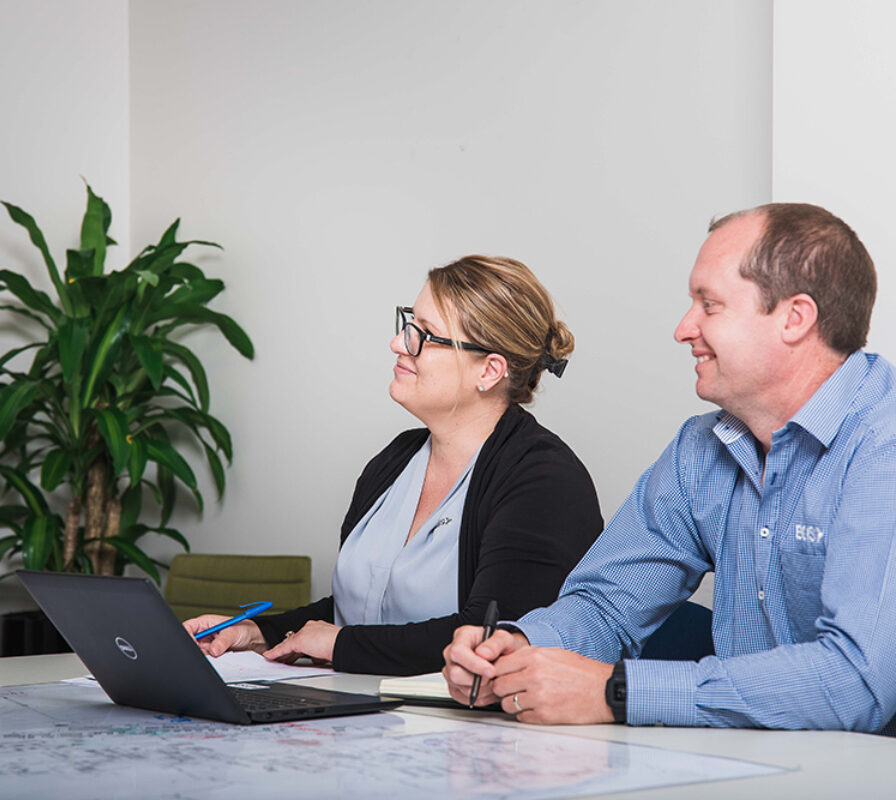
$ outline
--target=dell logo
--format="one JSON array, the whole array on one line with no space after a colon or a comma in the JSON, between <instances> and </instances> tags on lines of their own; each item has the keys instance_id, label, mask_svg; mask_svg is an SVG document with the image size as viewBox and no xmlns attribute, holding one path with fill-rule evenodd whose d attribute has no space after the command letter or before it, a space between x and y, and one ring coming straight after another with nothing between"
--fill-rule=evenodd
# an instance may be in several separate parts
<instances>
[{"instance_id":1,"label":"dell logo","mask_svg":"<svg viewBox=\"0 0 896 800\"><path fill-rule=\"evenodd\" d=\"M114 641L118 649L128 658L135 661L138 657L136 650L129 642L122 637L116 637Z\"/></svg>"}]
</instances>

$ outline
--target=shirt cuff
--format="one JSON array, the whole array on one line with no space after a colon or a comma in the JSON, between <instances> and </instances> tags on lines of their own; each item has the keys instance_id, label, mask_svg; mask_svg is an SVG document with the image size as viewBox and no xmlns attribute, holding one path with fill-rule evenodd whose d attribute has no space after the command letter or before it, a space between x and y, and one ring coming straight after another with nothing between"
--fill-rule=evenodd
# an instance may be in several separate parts
<instances>
[{"instance_id":1,"label":"shirt cuff","mask_svg":"<svg viewBox=\"0 0 896 800\"><path fill-rule=\"evenodd\" d=\"M697 663L688 661L626 660L627 713L626 720L629 725L646 725L661 724L671 726L693 727L697 725L696 704L696 685Z\"/></svg>"},{"instance_id":2,"label":"shirt cuff","mask_svg":"<svg viewBox=\"0 0 896 800\"><path fill-rule=\"evenodd\" d=\"M558 633L555 629L544 623L532 622L511 622L507 623L501 623L499 627L509 630L515 630L524 634L531 645L537 647L562 647L564 646Z\"/></svg>"}]
</instances>

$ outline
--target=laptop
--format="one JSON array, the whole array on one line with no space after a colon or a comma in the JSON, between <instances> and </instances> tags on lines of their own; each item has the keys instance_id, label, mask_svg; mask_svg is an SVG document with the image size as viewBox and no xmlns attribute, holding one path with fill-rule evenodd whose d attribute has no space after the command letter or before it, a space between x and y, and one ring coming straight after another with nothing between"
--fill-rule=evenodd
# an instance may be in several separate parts
<instances>
[{"instance_id":1,"label":"laptop","mask_svg":"<svg viewBox=\"0 0 896 800\"><path fill-rule=\"evenodd\" d=\"M392 709L402 704L400 700L266 681L249 681L226 685L149 579L18 570L17 576L113 701L118 704L167 713L241 724L261 723L360 714Z\"/></svg>"}]
</instances>

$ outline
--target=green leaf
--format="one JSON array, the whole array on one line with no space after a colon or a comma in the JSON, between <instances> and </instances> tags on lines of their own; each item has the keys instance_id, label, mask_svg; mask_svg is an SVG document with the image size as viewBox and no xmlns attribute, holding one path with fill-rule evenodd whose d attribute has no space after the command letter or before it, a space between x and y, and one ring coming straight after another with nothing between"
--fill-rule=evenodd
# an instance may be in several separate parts
<instances>
[{"instance_id":1,"label":"green leaf","mask_svg":"<svg viewBox=\"0 0 896 800\"><path fill-rule=\"evenodd\" d=\"M115 355L122 336L127 326L127 318L128 306L122 305L104 332L103 336L97 346L84 388L82 404L84 407L89 406L93 398L96 386L107 373L112 370Z\"/></svg>"},{"instance_id":2,"label":"green leaf","mask_svg":"<svg viewBox=\"0 0 896 800\"><path fill-rule=\"evenodd\" d=\"M205 370L200 360L191 350L184 346L164 338L160 343L164 352L183 363L189 371L198 394L200 408L204 411L208 410L210 399L209 386Z\"/></svg>"},{"instance_id":3,"label":"green leaf","mask_svg":"<svg viewBox=\"0 0 896 800\"><path fill-rule=\"evenodd\" d=\"M158 572L150 557L142 550L131 542L119 537L105 537L102 541L113 546L129 561L133 563L149 575L158 585L160 582L160 577Z\"/></svg>"},{"instance_id":4,"label":"green leaf","mask_svg":"<svg viewBox=\"0 0 896 800\"><path fill-rule=\"evenodd\" d=\"M72 462L72 456L71 452L66 450L57 449L49 452L45 457L41 472L40 482L43 489L49 492L54 491L64 479L70 470Z\"/></svg>"},{"instance_id":5,"label":"green leaf","mask_svg":"<svg viewBox=\"0 0 896 800\"><path fill-rule=\"evenodd\" d=\"M25 277L15 272L4 269L0 271L0 280L10 292L29 308L46 316L55 323L61 318L62 314L45 292L34 289Z\"/></svg>"},{"instance_id":6,"label":"green leaf","mask_svg":"<svg viewBox=\"0 0 896 800\"><path fill-rule=\"evenodd\" d=\"M243 356L250 359L254 358L254 347L248 336L234 320L226 315L203 308L190 311L179 317L176 324L211 324L217 326L229 343Z\"/></svg>"},{"instance_id":7,"label":"green leaf","mask_svg":"<svg viewBox=\"0 0 896 800\"><path fill-rule=\"evenodd\" d=\"M183 375L169 364L165 364L163 370L165 376L171 378L187 392L187 396L169 387L161 387L158 391L158 396L175 396L180 397L194 406L199 406L193 388Z\"/></svg>"},{"instance_id":8,"label":"green leaf","mask_svg":"<svg viewBox=\"0 0 896 800\"><path fill-rule=\"evenodd\" d=\"M5 386L0 392L0 441L6 438L15 423L19 413L33 401L40 385L39 381L22 380Z\"/></svg>"},{"instance_id":9,"label":"green leaf","mask_svg":"<svg viewBox=\"0 0 896 800\"><path fill-rule=\"evenodd\" d=\"M44 259L50 277L56 289L63 307L67 314L71 315L72 311L67 294L66 288L61 279L57 268L50 253L43 235L33 218L26 212L20 208L9 203L0 201L6 208L12 220L26 229L32 242L40 251Z\"/></svg>"},{"instance_id":10,"label":"green leaf","mask_svg":"<svg viewBox=\"0 0 896 800\"><path fill-rule=\"evenodd\" d=\"M55 332L52 324L47 322L45 318L33 312L22 306L8 304L0 305L0 309L9 311L29 318L42 326L51 333Z\"/></svg>"},{"instance_id":11,"label":"green leaf","mask_svg":"<svg viewBox=\"0 0 896 800\"><path fill-rule=\"evenodd\" d=\"M147 460L146 440L141 436L135 436L132 440L128 466L129 474L132 485L138 485L141 480L144 473Z\"/></svg>"},{"instance_id":12,"label":"green leaf","mask_svg":"<svg viewBox=\"0 0 896 800\"><path fill-rule=\"evenodd\" d=\"M26 569L35 570L43 570L51 554L53 542L57 531L57 519L53 516L34 516L27 519L23 528L22 541L23 562Z\"/></svg>"},{"instance_id":13,"label":"green leaf","mask_svg":"<svg viewBox=\"0 0 896 800\"><path fill-rule=\"evenodd\" d=\"M66 266L65 277L69 285L77 281L91 276L94 262L95 252L93 249L81 250L70 249L66 251Z\"/></svg>"},{"instance_id":14,"label":"green leaf","mask_svg":"<svg viewBox=\"0 0 896 800\"><path fill-rule=\"evenodd\" d=\"M125 536L124 531L137 523L139 519L142 508L142 488L139 482L128 487L122 494L121 501L120 535Z\"/></svg>"},{"instance_id":15,"label":"green leaf","mask_svg":"<svg viewBox=\"0 0 896 800\"><path fill-rule=\"evenodd\" d=\"M157 488L161 499L160 526L165 526L170 518L173 511L177 495L176 487L173 473L160 464L157 467Z\"/></svg>"},{"instance_id":16,"label":"green leaf","mask_svg":"<svg viewBox=\"0 0 896 800\"><path fill-rule=\"evenodd\" d=\"M232 462L232 441L228 430L221 422L211 415L189 408L180 408L176 409L167 409L166 413L170 416L180 420L193 428L200 427L206 428L214 440L217 447L224 452L228 462Z\"/></svg>"},{"instance_id":17,"label":"green leaf","mask_svg":"<svg viewBox=\"0 0 896 800\"><path fill-rule=\"evenodd\" d=\"M184 262L177 262L172 265L168 272L168 276L179 282L186 282L205 279L205 276L201 269L192 264Z\"/></svg>"},{"instance_id":18,"label":"green leaf","mask_svg":"<svg viewBox=\"0 0 896 800\"><path fill-rule=\"evenodd\" d=\"M196 490L197 486L195 475L187 462L168 442L156 439L147 439L146 446L148 459L166 468L192 490Z\"/></svg>"},{"instance_id":19,"label":"green leaf","mask_svg":"<svg viewBox=\"0 0 896 800\"><path fill-rule=\"evenodd\" d=\"M207 445L203 443L210 469L214 478L219 500L223 497L226 481L224 468L220 459L215 451Z\"/></svg>"},{"instance_id":20,"label":"green leaf","mask_svg":"<svg viewBox=\"0 0 896 800\"><path fill-rule=\"evenodd\" d=\"M165 298L154 318L161 319L178 313L178 306L200 306L205 305L224 290L224 282L217 279L206 279L202 278L191 281L183 285Z\"/></svg>"},{"instance_id":21,"label":"green leaf","mask_svg":"<svg viewBox=\"0 0 896 800\"><path fill-rule=\"evenodd\" d=\"M199 514L202 515L204 512L204 502L203 497L201 493L198 489L193 489L192 493L197 504Z\"/></svg>"},{"instance_id":22,"label":"green leaf","mask_svg":"<svg viewBox=\"0 0 896 800\"><path fill-rule=\"evenodd\" d=\"M41 491L29 481L21 471L8 466L0 465L0 475L6 478L8 486L14 488L22 497L33 515L44 515L49 514L49 509Z\"/></svg>"},{"instance_id":23,"label":"green leaf","mask_svg":"<svg viewBox=\"0 0 896 800\"><path fill-rule=\"evenodd\" d=\"M101 434L112 456L112 477L116 477L123 471L129 460L131 448L131 444L128 440L129 434L127 419L123 412L115 408L107 408L103 409L93 409L93 414Z\"/></svg>"},{"instance_id":24,"label":"green leaf","mask_svg":"<svg viewBox=\"0 0 896 800\"><path fill-rule=\"evenodd\" d=\"M58 347L64 382L69 383L80 373L81 361L87 344L89 331L86 322L81 319L68 319L58 328Z\"/></svg>"},{"instance_id":25,"label":"green leaf","mask_svg":"<svg viewBox=\"0 0 896 800\"><path fill-rule=\"evenodd\" d=\"M5 505L0 507L0 526L7 527L13 527L13 529L18 530L18 527L14 525L15 522L28 514L28 510L25 506L17 505Z\"/></svg>"},{"instance_id":26,"label":"green leaf","mask_svg":"<svg viewBox=\"0 0 896 800\"><path fill-rule=\"evenodd\" d=\"M177 218L163 234L158 244L159 249L176 243L176 235L180 222L180 218Z\"/></svg>"},{"instance_id":27,"label":"green leaf","mask_svg":"<svg viewBox=\"0 0 896 800\"><path fill-rule=\"evenodd\" d=\"M134 541L147 533L157 533L168 537L180 543L188 553L190 550L189 543L183 535L175 529L166 527L151 527L144 524L133 524L120 535L130 541Z\"/></svg>"},{"instance_id":28,"label":"green leaf","mask_svg":"<svg viewBox=\"0 0 896 800\"><path fill-rule=\"evenodd\" d=\"M103 275L105 262L107 239L106 233L111 221L111 212L105 201L94 193L88 183L87 188L87 205L81 227L81 251L93 250L93 258L90 273L95 276Z\"/></svg>"},{"instance_id":29,"label":"green leaf","mask_svg":"<svg viewBox=\"0 0 896 800\"><path fill-rule=\"evenodd\" d=\"M36 342L17 348L8 351L0 357L0 370L4 367L6 363L21 353L34 348L43 346L41 342ZM0 308L4 308L1 305Z\"/></svg>"},{"instance_id":30,"label":"green leaf","mask_svg":"<svg viewBox=\"0 0 896 800\"><path fill-rule=\"evenodd\" d=\"M0 561L4 558L8 552L13 550L20 544L21 540L20 536L16 535L12 535L0 538Z\"/></svg>"},{"instance_id":31,"label":"green leaf","mask_svg":"<svg viewBox=\"0 0 896 800\"><path fill-rule=\"evenodd\" d=\"M163 376L163 353L159 342L146 336L128 334L128 339L137 356L138 360L145 370L154 389L158 389L161 384Z\"/></svg>"},{"instance_id":32,"label":"green leaf","mask_svg":"<svg viewBox=\"0 0 896 800\"><path fill-rule=\"evenodd\" d=\"M144 281L152 287L157 287L159 284L159 276L151 271L141 270L136 272L140 279Z\"/></svg>"}]
</instances>

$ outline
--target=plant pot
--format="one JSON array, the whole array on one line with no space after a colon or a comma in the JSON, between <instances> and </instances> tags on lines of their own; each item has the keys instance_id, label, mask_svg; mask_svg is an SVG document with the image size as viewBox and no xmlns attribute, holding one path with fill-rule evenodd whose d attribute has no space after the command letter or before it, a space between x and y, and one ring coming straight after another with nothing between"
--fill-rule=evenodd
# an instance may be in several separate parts
<instances>
[{"instance_id":1,"label":"plant pot","mask_svg":"<svg viewBox=\"0 0 896 800\"><path fill-rule=\"evenodd\" d=\"M12 612L0 616L0 657L31 655L54 653L71 652L71 648L55 627L41 610L29 610Z\"/></svg>"}]
</instances>

